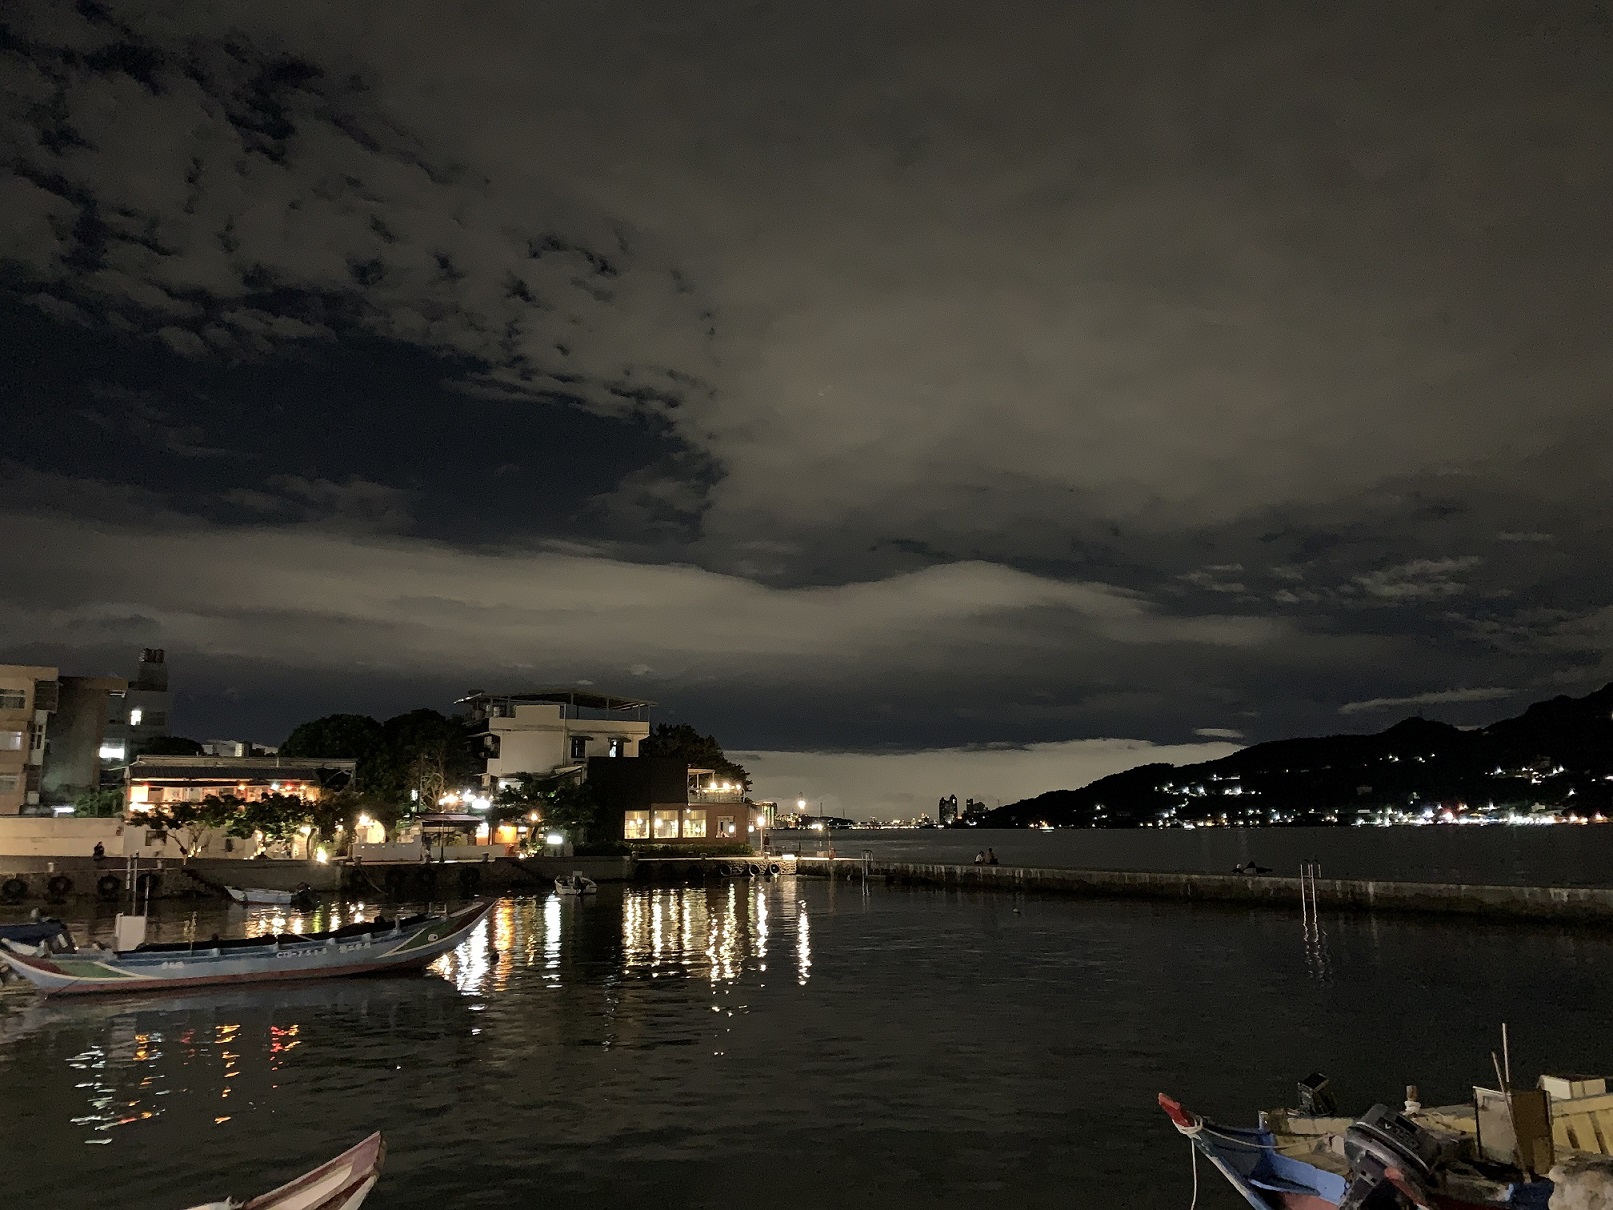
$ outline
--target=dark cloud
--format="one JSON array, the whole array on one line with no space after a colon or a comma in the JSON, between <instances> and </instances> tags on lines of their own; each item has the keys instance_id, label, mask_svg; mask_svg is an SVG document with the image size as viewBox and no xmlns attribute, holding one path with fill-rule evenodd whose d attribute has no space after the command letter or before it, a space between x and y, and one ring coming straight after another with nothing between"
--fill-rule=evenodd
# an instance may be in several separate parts
<instances>
[{"instance_id":1,"label":"dark cloud","mask_svg":"<svg viewBox=\"0 0 1613 1210\"><path fill-rule=\"evenodd\" d=\"M1414 702L1461 722L1481 718L1497 685L1523 696L1609 677L1613 568L1601 511L1613 448L1608 113L1613 111L1613 49L1600 5L1348 8L1039 5L992 13L968 3L655 8L630 0L560 10L517 5L34 3L9 7L0 48L9 172L0 178L6 534L28 570L0 591L7 651L73 656L158 640L190 661L198 691L260 734L345 694L401 706L478 681L624 680L756 748L1048 742L1119 735L1168 742L1348 725Z\"/></svg>"}]
</instances>

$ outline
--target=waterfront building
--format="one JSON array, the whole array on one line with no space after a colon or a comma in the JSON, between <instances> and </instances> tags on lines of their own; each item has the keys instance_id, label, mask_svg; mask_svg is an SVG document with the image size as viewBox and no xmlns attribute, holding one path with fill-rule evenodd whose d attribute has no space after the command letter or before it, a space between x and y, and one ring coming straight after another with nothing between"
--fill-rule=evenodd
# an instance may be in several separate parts
<instances>
[{"instance_id":1,"label":"waterfront building","mask_svg":"<svg viewBox=\"0 0 1613 1210\"><path fill-rule=\"evenodd\" d=\"M482 781L483 791L494 792L512 782L517 774L586 776L592 758L636 758L650 731L649 712L654 702L574 689L551 689L520 693L473 693L456 704L465 708L478 735L486 761Z\"/></svg>"},{"instance_id":2,"label":"waterfront building","mask_svg":"<svg viewBox=\"0 0 1613 1210\"><path fill-rule=\"evenodd\" d=\"M211 795L253 801L275 794L291 795L315 803L322 795L346 789L352 780L357 762L351 759L317 758L181 756L139 756L128 766L126 777L126 804L132 816L165 804L199 803Z\"/></svg>"},{"instance_id":3,"label":"waterfront building","mask_svg":"<svg viewBox=\"0 0 1613 1210\"><path fill-rule=\"evenodd\" d=\"M58 669L47 666L0 665L0 815L19 815L25 808L39 805L48 725L57 704Z\"/></svg>"}]
</instances>

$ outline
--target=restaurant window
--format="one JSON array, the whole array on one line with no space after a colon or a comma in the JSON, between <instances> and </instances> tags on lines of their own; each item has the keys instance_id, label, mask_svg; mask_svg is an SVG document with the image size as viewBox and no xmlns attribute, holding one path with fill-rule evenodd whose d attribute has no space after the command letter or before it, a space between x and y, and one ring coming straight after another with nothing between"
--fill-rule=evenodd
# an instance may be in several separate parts
<instances>
[{"instance_id":1,"label":"restaurant window","mask_svg":"<svg viewBox=\"0 0 1613 1210\"><path fill-rule=\"evenodd\" d=\"M625 811L624 824L624 839L631 840L641 840L650 838L650 811Z\"/></svg>"},{"instance_id":2,"label":"restaurant window","mask_svg":"<svg viewBox=\"0 0 1613 1210\"><path fill-rule=\"evenodd\" d=\"M27 691L20 689L11 689L0 689L0 709L7 710L21 710L27 707Z\"/></svg>"},{"instance_id":3,"label":"restaurant window","mask_svg":"<svg viewBox=\"0 0 1613 1210\"><path fill-rule=\"evenodd\" d=\"M608 756L613 758L624 756L624 740L618 737L609 739Z\"/></svg>"},{"instance_id":4,"label":"restaurant window","mask_svg":"<svg viewBox=\"0 0 1613 1210\"><path fill-rule=\"evenodd\" d=\"M676 839L679 835L679 822L680 810L654 810L653 815L653 839Z\"/></svg>"},{"instance_id":5,"label":"restaurant window","mask_svg":"<svg viewBox=\"0 0 1613 1210\"><path fill-rule=\"evenodd\" d=\"M11 731L0 731L0 751L19 751L23 749L24 735L23 731L13 730Z\"/></svg>"},{"instance_id":6,"label":"restaurant window","mask_svg":"<svg viewBox=\"0 0 1613 1210\"><path fill-rule=\"evenodd\" d=\"M736 834L736 827L732 816L721 816L718 822L718 835L730 836Z\"/></svg>"},{"instance_id":7,"label":"restaurant window","mask_svg":"<svg viewBox=\"0 0 1613 1210\"><path fill-rule=\"evenodd\" d=\"M683 833L684 838L704 838L706 834L707 813L703 811L689 811L684 814Z\"/></svg>"},{"instance_id":8,"label":"restaurant window","mask_svg":"<svg viewBox=\"0 0 1613 1210\"><path fill-rule=\"evenodd\" d=\"M7 793L14 792L18 789L20 775L16 773L8 773L4 774L0 774L0 793Z\"/></svg>"},{"instance_id":9,"label":"restaurant window","mask_svg":"<svg viewBox=\"0 0 1613 1210\"><path fill-rule=\"evenodd\" d=\"M570 743L570 751L571 759L578 760L587 758L587 736L572 736Z\"/></svg>"}]
</instances>

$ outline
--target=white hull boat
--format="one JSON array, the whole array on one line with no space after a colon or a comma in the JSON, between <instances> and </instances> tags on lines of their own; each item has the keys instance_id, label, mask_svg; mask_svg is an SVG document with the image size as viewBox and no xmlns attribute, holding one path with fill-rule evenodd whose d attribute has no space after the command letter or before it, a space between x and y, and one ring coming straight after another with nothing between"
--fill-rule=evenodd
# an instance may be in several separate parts
<instances>
[{"instance_id":1,"label":"white hull boat","mask_svg":"<svg viewBox=\"0 0 1613 1210\"><path fill-rule=\"evenodd\" d=\"M385 1154L383 1136L377 1132L327 1163L270 1192L243 1203L230 1200L207 1203L192 1210L357 1210L376 1184Z\"/></svg>"},{"instance_id":2,"label":"white hull boat","mask_svg":"<svg viewBox=\"0 0 1613 1210\"><path fill-rule=\"evenodd\" d=\"M556 892L561 895L583 895L596 893L598 888L595 881L574 870L570 875L556 878L555 883Z\"/></svg>"},{"instance_id":3,"label":"white hull boat","mask_svg":"<svg viewBox=\"0 0 1613 1210\"><path fill-rule=\"evenodd\" d=\"M263 888L245 888L226 886L225 890L234 902L241 905L275 905L288 906L312 900L312 888L305 883L291 891Z\"/></svg>"}]
</instances>

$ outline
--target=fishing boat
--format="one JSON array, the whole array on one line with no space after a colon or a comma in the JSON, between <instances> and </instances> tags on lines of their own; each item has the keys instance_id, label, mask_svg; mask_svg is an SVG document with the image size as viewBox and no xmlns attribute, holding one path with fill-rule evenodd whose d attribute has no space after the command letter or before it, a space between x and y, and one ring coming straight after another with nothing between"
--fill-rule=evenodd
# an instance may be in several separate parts
<instances>
[{"instance_id":1,"label":"fishing boat","mask_svg":"<svg viewBox=\"0 0 1613 1210\"><path fill-rule=\"evenodd\" d=\"M225 886L226 892L235 903L243 905L293 905L313 902L312 886L303 882L296 889L291 891L263 888L241 888L233 886Z\"/></svg>"},{"instance_id":2,"label":"fishing boat","mask_svg":"<svg viewBox=\"0 0 1613 1210\"><path fill-rule=\"evenodd\" d=\"M1481 1207L1533 1210L1562 1205L1603 1205L1601 1201L1579 1201L1585 1190L1613 1190L1613 1095L1602 1078L1542 1076L1534 1090L1513 1087L1507 1074L1500 1089L1475 1088L1471 1103L1424 1108L1410 1086L1403 1109L1379 1103L1359 1118L1338 1115L1329 1097L1317 1095L1327 1082L1315 1075L1300 1084L1301 1108L1262 1111L1256 1128L1227 1127L1194 1113L1163 1093L1157 1099L1174 1124L1254 1210L1477 1210Z\"/></svg>"},{"instance_id":3,"label":"fishing boat","mask_svg":"<svg viewBox=\"0 0 1613 1210\"><path fill-rule=\"evenodd\" d=\"M120 917L117 922L119 942L113 949L81 949L65 955L32 953L10 943L0 943L0 959L49 995L115 994L256 981L311 979L418 969L460 944L491 907L491 902L476 902L453 913L349 924L332 931L225 940L154 944L139 942L144 930L144 917Z\"/></svg>"},{"instance_id":4,"label":"fishing boat","mask_svg":"<svg viewBox=\"0 0 1613 1210\"><path fill-rule=\"evenodd\" d=\"M242 1203L227 1199L198 1206L192 1210L357 1210L376 1184L385 1154L384 1138L377 1132L325 1164L270 1192Z\"/></svg>"},{"instance_id":5,"label":"fishing boat","mask_svg":"<svg viewBox=\"0 0 1613 1210\"><path fill-rule=\"evenodd\" d=\"M570 875L556 878L555 883L556 892L561 895L583 895L596 893L598 889L596 882L585 876L579 871L573 871Z\"/></svg>"}]
</instances>

